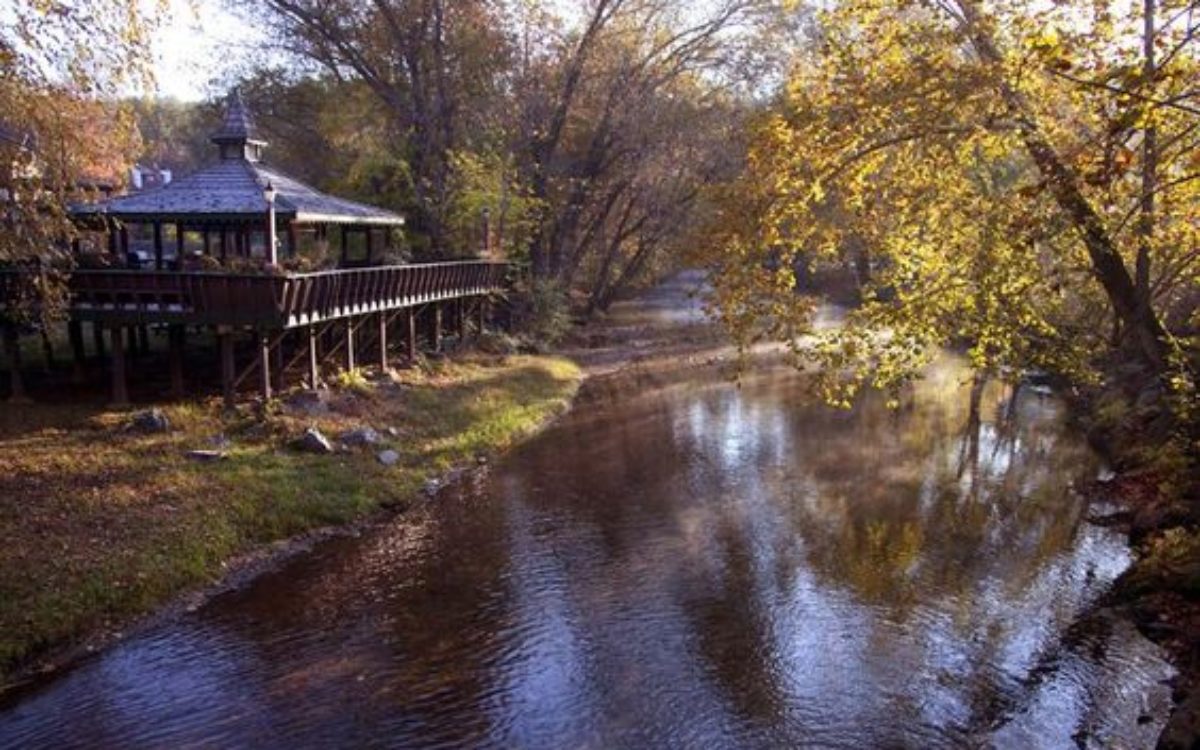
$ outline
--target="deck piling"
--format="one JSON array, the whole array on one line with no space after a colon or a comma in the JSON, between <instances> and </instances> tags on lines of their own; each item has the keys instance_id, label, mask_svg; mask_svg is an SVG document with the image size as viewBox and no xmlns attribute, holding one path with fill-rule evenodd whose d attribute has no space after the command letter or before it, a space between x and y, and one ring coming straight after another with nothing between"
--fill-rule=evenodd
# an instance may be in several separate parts
<instances>
[{"instance_id":1,"label":"deck piling","mask_svg":"<svg viewBox=\"0 0 1200 750\"><path fill-rule=\"evenodd\" d=\"M73 356L72 381L75 385L82 385L86 379L86 356L82 323L78 321L73 320L68 322L68 336Z\"/></svg>"},{"instance_id":2,"label":"deck piling","mask_svg":"<svg viewBox=\"0 0 1200 750\"><path fill-rule=\"evenodd\" d=\"M256 331L256 338L258 353L260 381L260 392L265 403L273 397L273 384L271 375L272 367L272 350L270 337L265 333Z\"/></svg>"},{"instance_id":3,"label":"deck piling","mask_svg":"<svg viewBox=\"0 0 1200 750\"><path fill-rule=\"evenodd\" d=\"M308 384L309 388L315 391L320 387L319 366L320 359L319 350L319 337L316 324L307 326L308 352Z\"/></svg>"},{"instance_id":4,"label":"deck piling","mask_svg":"<svg viewBox=\"0 0 1200 750\"><path fill-rule=\"evenodd\" d=\"M405 309L406 345L406 354L410 363L416 360L418 349L417 324L415 311L412 307Z\"/></svg>"},{"instance_id":5,"label":"deck piling","mask_svg":"<svg viewBox=\"0 0 1200 750\"><path fill-rule=\"evenodd\" d=\"M126 339L127 332L123 326L116 326L111 328L111 348L112 406L117 407L124 407L129 405L129 399L126 374L127 370Z\"/></svg>"},{"instance_id":6,"label":"deck piling","mask_svg":"<svg viewBox=\"0 0 1200 750\"><path fill-rule=\"evenodd\" d=\"M97 321L92 323L92 327L93 342L95 353L98 359L104 360L106 347L104 337L104 328L102 323Z\"/></svg>"},{"instance_id":7,"label":"deck piling","mask_svg":"<svg viewBox=\"0 0 1200 750\"><path fill-rule=\"evenodd\" d=\"M378 361L381 373L386 373L389 367L388 350L388 320L387 313L380 312L377 319L378 329L378 343L379 359Z\"/></svg>"},{"instance_id":8,"label":"deck piling","mask_svg":"<svg viewBox=\"0 0 1200 750\"><path fill-rule=\"evenodd\" d=\"M185 394L184 361L185 329L183 325L173 324L168 327L168 333L170 381L170 393L173 398L182 398Z\"/></svg>"},{"instance_id":9,"label":"deck piling","mask_svg":"<svg viewBox=\"0 0 1200 750\"><path fill-rule=\"evenodd\" d=\"M236 374L234 352L234 345L232 333L227 330L220 330L218 334L218 342L220 355L223 395L226 407L232 409L235 405L235 382Z\"/></svg>"},{"instance_id":10,"label":"deck piling","mask_svg":"<svg viewBox=\"0 0 1200 750\"><path fill-rule=\"evenodd\" d=\"M442 352L443 320L443 312L440 303L433 303L432 322L431 347L433 352L438 353Z\"/></svg>"}]
</instances>

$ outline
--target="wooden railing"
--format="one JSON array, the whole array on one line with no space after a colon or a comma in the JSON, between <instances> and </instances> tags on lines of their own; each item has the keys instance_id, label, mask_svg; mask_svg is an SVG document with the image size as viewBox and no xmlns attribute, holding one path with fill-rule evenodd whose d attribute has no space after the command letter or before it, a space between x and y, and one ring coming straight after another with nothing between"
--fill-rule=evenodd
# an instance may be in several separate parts
<instances>
[{"instance_id":1,"label":"wooden railing","mask_svg":"<svg viewBox=\"0 0 1200 750\"><path fill-rule=\"evenodd\" d=\"M257 327L279 329L372 312L379 312L449 299L494 293L503 290L509 264L483 261L468 261L376 267L276 276L221 273L120 270L78 270L69 280L72 317L115 323L141 323L168 322ZM0 271L0 301L19 272Z\"/></svg>"}]
</instances>

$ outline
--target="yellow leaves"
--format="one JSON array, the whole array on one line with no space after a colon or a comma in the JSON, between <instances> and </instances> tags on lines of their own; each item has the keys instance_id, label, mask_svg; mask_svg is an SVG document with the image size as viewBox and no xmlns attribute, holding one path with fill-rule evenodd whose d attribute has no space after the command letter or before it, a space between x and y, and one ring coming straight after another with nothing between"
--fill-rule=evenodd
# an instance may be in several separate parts
<instances>
[{"instance_id":1,"label":"yellow leaves","mask_svg":"<svg viewBox=\"0 0 1200 750\"><path fill-rule=\"evenodd\" d=\"M1137 202L1141 164L1137 142L1129 134L1154 124L1164 141L1195 142L1170 109L1064 84L1044 68L1097 78L1137 72L1123 63L1096 63L1120 48L1113 40L1089 38L1065 22L1087 10L1068 0L1029 19L1018 14L1019 2L996 4L996 32L1007 58L992 68L965 54L954 25L895 0L856 0L831 7L822 17L826 48L790 81L779 108L756 130L743 190L766 197L767 208L734 233L749 245L765 238L788 269L744 270L715 280L724 299L737 299L739 331L761 330L768 318L774 331L797 331L806 316L791 285L794 265L870 274L861 294L864 301L842 329L794 346L826 370L828 399L840 404L860 386L893 387L912 375L936 345L963 344L980 368L1040 366L1060 372L1081 373L1091 354L1104 346L1104 302L1087 271L1089 261L1076 233L1070 232L1031 158L995 81L1002 75L1027 98L1056 148L1068 157L1071 169L1089 179L1087 199L1106 210L1106 220L1118 225ZM1180 248L1195 248L1200 239L1195 207L1200 204L1200 180L1162 187L1153 257L1182 263ZM1180 146L1165 152L1163 174L1188 175L1200 168L1200 149ZM1196 279L1198 260L1179 274L1182 283ZM767 252L747 252L748 263L764 263Z\"/></svg>"}]
</instances>

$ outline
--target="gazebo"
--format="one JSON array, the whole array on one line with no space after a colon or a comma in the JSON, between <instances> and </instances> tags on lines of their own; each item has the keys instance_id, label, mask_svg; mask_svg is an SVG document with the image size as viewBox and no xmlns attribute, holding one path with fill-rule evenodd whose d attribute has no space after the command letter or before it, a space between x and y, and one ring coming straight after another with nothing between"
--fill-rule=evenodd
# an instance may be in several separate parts
<instances>
[{"instance_id":1,"label":"gazebo","mask_svg":"<svg viewBox=\"0 0 1200 750\"><path fill-rule=\"evenodd\" d=\"M91 264L82 257L69 279L68 330L78 382L86 377L83 323L91 323L96 356L110 364L113 403L128 403L127 362L135 349L145 354L149 326L168 331L171 392L181 396L186 380L184 348L187 329L205 329L216 334L220 376L226 401L232 403L239 386L255 375L264 399L283 387L284 373L303 362L308 386L318 387L322 364L339 354L346 370L356 368L356 351L374 350L380 367L387 368L394 326L409 358L417 356L417 318L425 318L431 347L441 347L443 310L451 313L463 340L473 317L482 332L490 296L506 290L507 263L476 261L409 264L391 259L392 236L405 222L397 213L325 194L262 163L266 146L236 89L229 97L223 123L212 139L220 155L215 164L160 187L70 209L80 226L107 232L107 254L101 241ZM16 325L6 324L13 397L24 395ZM0 314L24 276L40 273L33 269L0 269ZM250 344L251 357L238 357L235 340ZM104 352L107 331L112 356Z\"/></svg>"},{"instance_id":2,"label":"gazebo","mask_svg":"<svg viewBox=\"0 0 1200 750\"><path fill-rule=\"evenodd\" d=\"M390 211L325 194L264 164L262 158L268 144L259 132L237 89L229 95L222 125L211 137L220 158L208 167L157 188L72 208L72 213L80 222L96 226L102 222L109 235L108 248L117 266L163 270L192 270L219 265L243 268L256 262L273 267L307 253L325 254L330 266L357 267L380 264L391 247L393 232L404 225L404 218Z\"/></svg>"}]
</instances>

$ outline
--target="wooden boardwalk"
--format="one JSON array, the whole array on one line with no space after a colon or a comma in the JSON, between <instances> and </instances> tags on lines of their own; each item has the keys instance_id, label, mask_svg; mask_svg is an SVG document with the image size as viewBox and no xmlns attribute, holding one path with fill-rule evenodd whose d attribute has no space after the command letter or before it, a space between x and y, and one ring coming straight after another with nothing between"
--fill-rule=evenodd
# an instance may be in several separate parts
<instances>
[{"instance_id":1,"label":"wooden boardwalk","mask_svg":"<svg viewBox=\"0 0 1200 750\"><path fill-rule=\"evenodd\" d=\"M269 399L283 384L283 373L305 359L309 387L319 385L321 364L340 353L345 369L355 369L363 342L371 343L381 367L386 367L390 336L399 322L409 357L417 355L417 312L428 311L430 346L440 348L444 308L449 307L464 339L474 316L482 332L489 297L504 292L510 265L501 262L467 261L345 269L303 274L258 275L221 273L127 270L80 270L71 274L68 332L77 365L84 357L83 323L91 324L95 346L102 355L106 331L111 349L112 397L116 404L128 403L126 349L147 326L167 326L172 391L182 396L185 378L183 349L187 327L212 327L217 335L223 387L227 401L232 403L241 384L256 373L261 396ZM10 325L6 337L14 397L24 397L15 328ZM235 353L235 337L252 336L256 356L239 371ZM22 272L0 271L0 312L21 280Z\"/></svg>"}]
</instances>

